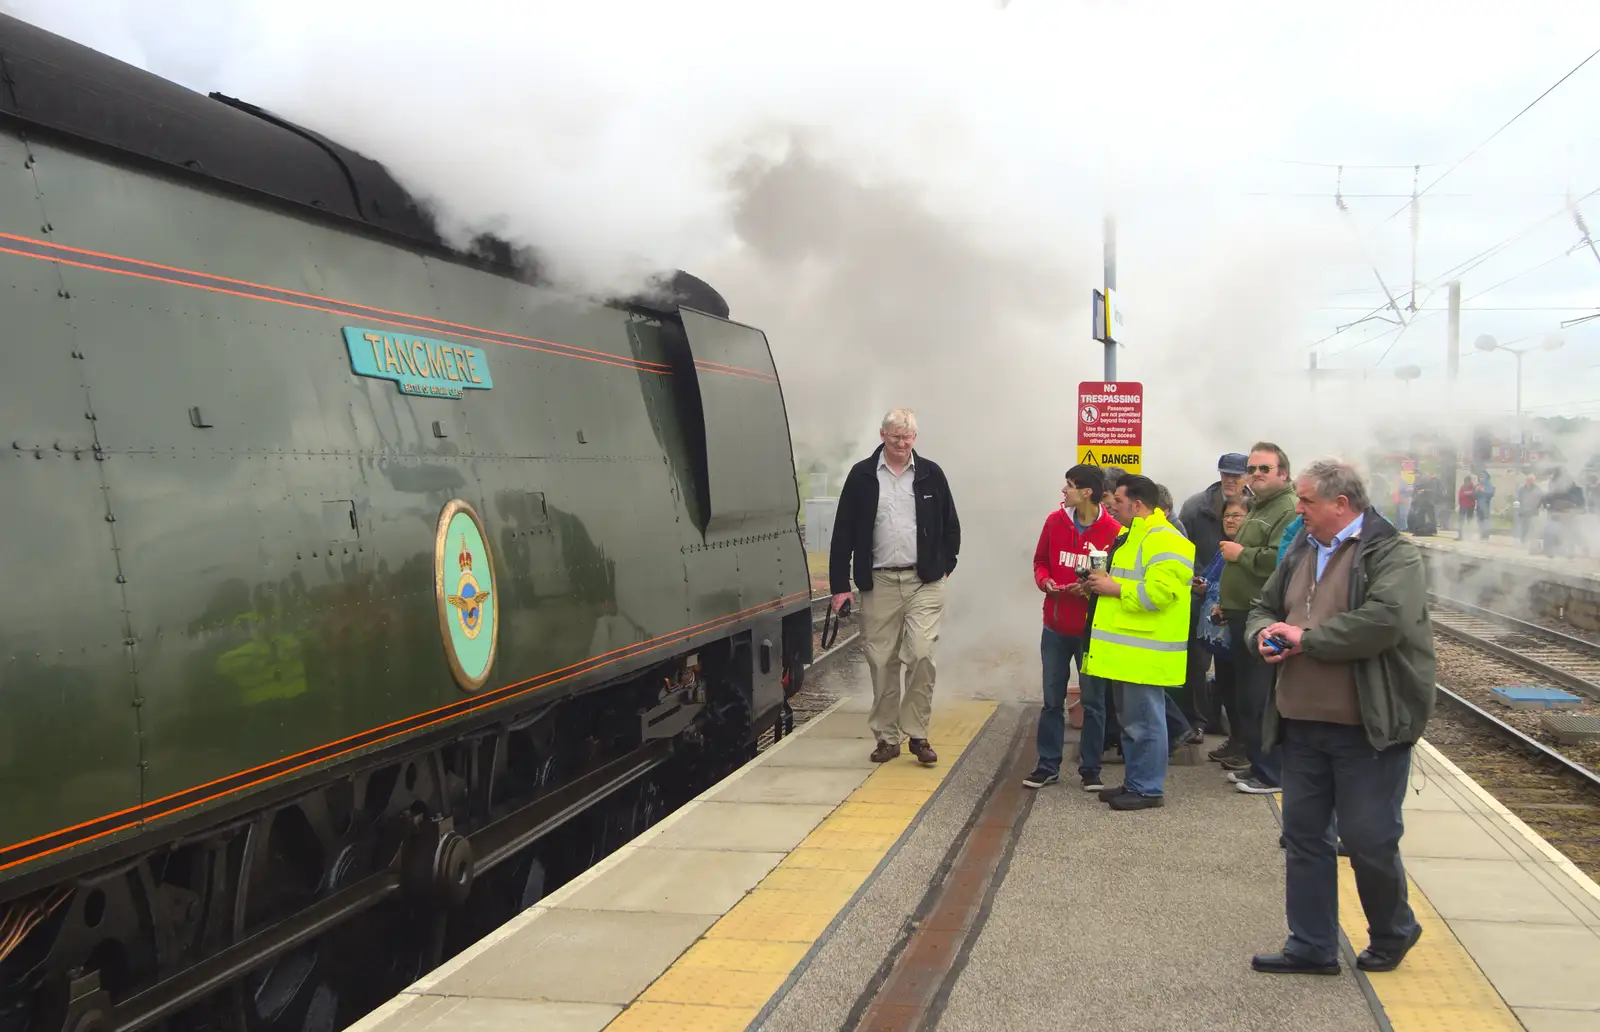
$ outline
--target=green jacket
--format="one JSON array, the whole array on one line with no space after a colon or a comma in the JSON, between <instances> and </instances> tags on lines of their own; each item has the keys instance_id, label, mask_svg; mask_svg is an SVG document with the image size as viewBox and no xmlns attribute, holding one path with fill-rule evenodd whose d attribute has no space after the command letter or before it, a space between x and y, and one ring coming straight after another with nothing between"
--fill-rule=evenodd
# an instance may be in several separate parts
<instances>
[{"instance_id":1,"label":"green jacket","mask_svg":"<svg viewBox=\"0 0 1600 1032\"><path fill-rule=\"evenodd\" d=\"M1219 604L1224 611L1247 612L1278 564L1279 544L1289 523L1295 518L1297 498L1290 484L1283 484L1281 490L1256 497L1235 539L1244 549L1238 559L1224 564L1219 594Z\"/></svg>"},{"instance_id":2,"label":"green jacket","mask_svg":"<svg viewBox=\"0 0 1600 1032\"><path fill-rule=\"evenodd\" d=\"M1305 631L1300 644L1305 655L1326 662L1353 663L1360 712L1367 737L1374 749L1413 743L1421 737L1434 709L1436 695L1434 638L1428 611L1427 579L1419 549L1376 511L1368 509L1358 540L1359 551L1351 572L1349 610ZM1300 563L1317 561L1306 532L1299 533L1251 610L1246 621L1246 647L1258 655L1259 632L1286 616L1284 596L1293 569ZM1279 740L1275 682L1264 714L1263 733L1267 744Z\"/></svg>"}]
</instances>

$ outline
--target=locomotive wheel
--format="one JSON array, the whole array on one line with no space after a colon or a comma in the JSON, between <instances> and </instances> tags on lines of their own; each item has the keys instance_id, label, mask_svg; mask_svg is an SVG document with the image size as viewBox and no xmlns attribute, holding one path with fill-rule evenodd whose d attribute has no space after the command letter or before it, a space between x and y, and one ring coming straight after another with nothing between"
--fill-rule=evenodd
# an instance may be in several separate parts
<instances>
[{"instance_id":1,"label":"locomotive wheel","mask_svg":"<svg viewBox=\"0 0 1600 1032\"><path fill-rule=\"evenodd\" d=\"M250 1032L335 1032L338 1026L339 995L330 983L332 972L322 949L310 946L286 955L246 982L244 1026Z\"/></svg>"}]
</instances>

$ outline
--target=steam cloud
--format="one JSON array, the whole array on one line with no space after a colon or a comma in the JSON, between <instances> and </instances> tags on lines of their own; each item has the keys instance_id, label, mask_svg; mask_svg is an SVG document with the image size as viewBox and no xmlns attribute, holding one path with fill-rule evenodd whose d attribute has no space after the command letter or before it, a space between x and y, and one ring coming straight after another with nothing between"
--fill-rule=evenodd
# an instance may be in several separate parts
<instances>
[{"instance_id":1,"label":"steam cloud","mask_svg":"<svg viewBox=\"0 0 1600 1032\"><path fill-rule=\"evenodd\" d=\"M823 465L834 481L874 443L878 419L893 404L918 410L922 451L946 466L966 528L963 569L954 582L946 639L958 649L1001 629L1031 641L1038 599L1027 570L1035 538L1074 454L1077 382L1101 377L1101 347L1088 339L1090 290L1101 282L1101 214L1119 212L1119 284L1130 319L1119 378L1146 383L1145 470L1181 498L1213 480L1216 455L1267 437L1283 445L1298 465L1320 454L1362 455L1382 420L1403 414L1423 426L1461 430L1473 404L1421 382L1307 387L1305 313L1378 260L1398 268L1409 258L1403 220L1362 244L1328 212L1243 197L1244 189L1283 185L1277 158L1345 151L1377 154L1416 135L1419 110L1450 153L1503 104L1506 84L1462 65L1538 52L1600 24L1592 5L1553 4L1509 19L1495 2L1347 3L1321 14L1299 5L1146 3L813 0L787 5L703 1L557 3L256 0L8 0L1 8L193 86L242 96L381 159L461 237L485 229L536 249L559 282L583 293L629 291L662 269L687 268L714 283L738 317L767 331L783 381L802 466Z\"/></svg>"}]
</instances>

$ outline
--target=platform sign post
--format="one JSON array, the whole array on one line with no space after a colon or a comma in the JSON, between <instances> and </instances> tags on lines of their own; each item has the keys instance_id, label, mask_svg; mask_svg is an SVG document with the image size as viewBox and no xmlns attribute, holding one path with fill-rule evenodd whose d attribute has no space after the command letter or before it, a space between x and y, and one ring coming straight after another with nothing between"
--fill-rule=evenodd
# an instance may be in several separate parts
<instances>
[{"instance_id":1,"label":"platform sign post","mask_svg":"<svg viewBox=\"0 0 1600 1032\"><path fill-rule=\"evenodd\" d=\"M1129 473L1140 474L1142 467L1142 384L1138 382L1085 381L1079 384L1078 411L1078 445L1076 449L1076 462L1101 467L1115 466Z\"/></svg>"}]
</instances>

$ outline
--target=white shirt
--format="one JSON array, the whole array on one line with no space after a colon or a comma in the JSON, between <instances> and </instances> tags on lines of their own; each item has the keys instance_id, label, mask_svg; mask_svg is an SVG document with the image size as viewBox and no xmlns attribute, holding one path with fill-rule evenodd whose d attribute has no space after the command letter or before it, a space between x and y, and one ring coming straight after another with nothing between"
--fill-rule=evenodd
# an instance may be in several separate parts
<instances>
[{"instance_id":1,"label":"white shirt","mask_svg":"<svg viewBox=\"0 0 1600 1032\"><path fill-rule=\"evenodd\" d=\"M915 566L917 558L915 498L913 485L914 473L914 455L899 476L895 476L881 452L876 470L879 492L873 538L873 568Z\"/></svg>"},{"instance_id":2,"label":"white shirt","mask_svg":"<svg viewBox=\"0 0 1600 1032\"><path fill-rule=\"evenodd\" d=\"M1320 581L1330 558L1347 539L1358 536L1364 525L1364 510L1333 537L1331 542L1325 545L1314 536L1308 533L1308 539L1317 551L1316 580Z\"/></svg>"}]
</instances>

